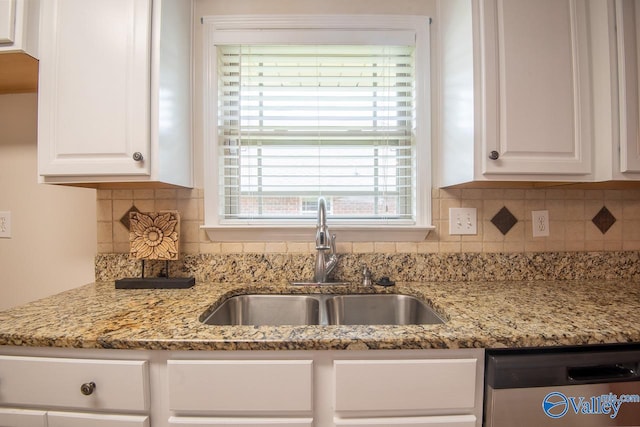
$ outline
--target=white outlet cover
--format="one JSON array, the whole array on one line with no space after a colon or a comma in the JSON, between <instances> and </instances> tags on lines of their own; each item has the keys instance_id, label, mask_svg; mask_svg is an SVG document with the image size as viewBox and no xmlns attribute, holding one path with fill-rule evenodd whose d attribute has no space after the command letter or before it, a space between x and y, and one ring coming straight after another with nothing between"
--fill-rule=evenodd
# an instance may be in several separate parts
<instances>
[{"instance_id":1,"label":"white outlet cover","mask_svg":"<svg viewBox=\"0 0 640 427\"><path fill-rule=\"evenodd\" d=\"M549 215L548 210L542 210L538 211L532 211L532 231L533 237L544 237L549 236Z\"/></svg>"},{"instance_id":2,"label":"white outlet cover","mask_svg":"<svg viewBox=\"0 0 640 427\"><path fill-rule=\"evenodd\" d=\"M449 235L473 235L477 234L477 208L449 208Z\"/></svg>"},{"instance_id":3,"label":"white outlet cover","mask_svg":"<svg viewBox=\"0 0 640 427\"><path fill-rule=\"evenodd\" d=\"M11 212L7 211L0 211L0 238L11 238Z\"/></svg>"}]
</instances>

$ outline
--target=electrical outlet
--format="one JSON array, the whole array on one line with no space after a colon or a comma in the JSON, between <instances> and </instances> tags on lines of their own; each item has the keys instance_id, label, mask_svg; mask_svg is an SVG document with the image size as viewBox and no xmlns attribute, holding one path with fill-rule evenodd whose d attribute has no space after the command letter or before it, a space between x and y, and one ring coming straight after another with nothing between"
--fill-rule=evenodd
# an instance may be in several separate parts
<instances>
[{"instance_id":1,"label":"electrical outlet","mask_svg":"<svg viewBox=\"0 0 640 427\"><path fill-rule=\"evenodd\" d=\"M11 238L11 213L8 211L0 211L0 238Z\"/></svg>"},{"instance_id":2,"label":"electrical outlet","mask_svg":"<svg viewBox=\"0 0 640 427\"><path fill-rule=\"evenodd\" d=\"M473 235L477 234L477 208L449 208L449 235Z\"/></svg>"},{"instance_id":3,"label":"electrical outlet","mask_svg":"<svg viewBox=\"0 0 640 427\"><path fill-rule=\"evenodd\" d=\"M533 237L542 237L549 236L549 214L547 210L543 210L539 211L532 211L532 223Z\"/></svg>"}]
</instances>

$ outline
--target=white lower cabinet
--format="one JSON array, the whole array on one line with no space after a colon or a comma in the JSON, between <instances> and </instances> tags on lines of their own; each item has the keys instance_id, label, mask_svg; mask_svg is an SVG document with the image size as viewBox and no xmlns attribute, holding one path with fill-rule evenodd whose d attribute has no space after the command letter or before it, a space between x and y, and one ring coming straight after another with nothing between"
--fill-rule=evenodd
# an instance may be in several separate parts
<instances>
[{"instance_id":1,"label":"white lower cabinet","mask_svg":"<svg viewBox=\"0 0 640 427\"><path fill-rule=\"evenodd\" d=\"M169 394L170 426L276 426L299 427L370 426L481 427L482 417L483 350L349 351L289 352L284 358L282 352L230 352L209 354L207 359L193 359L204 355L183 353L185 358L169 360L167 364Z\"/></svg>"},{"instance_id":2,"label":"white lower cabinet","mask_svg":"<svg viewBox=\"0 0 640 427\"><path fill-rule=\"evenodd\" d=\"M148 362L144 360L124 360L90 359L59 357L39 357L16 355L0 355L0 427L149 427L149 391Z\"/></svg>"},{"instance_id":3,"label":"white lower cabinet","mask_svg":"<svg viewBox=\"0 0 640 427\"><path fill-rule=\"evenodd\" d=\"M420 350L228 351L99 350L0 346L0 427L264 427L401 427L481 427L484 354L482 349Z\"/></svg>"},{"instance_id":4,"label":"white lower cabinet","mask_svg":"<svg viewBox=\"0 0 640 427\"><path fill-rule=\"evenodd\" d=\"M2 391L0 398L0 404L57 407L71 407L79 409L102 409L125 412L134 411L143 411L148 409L148 394L147 361L127 361L34 357L0 356L0 375Z\"/></svg>"},{"instance_id":5,"label":"white lower cabinet","mask_svg":"<svg viewBox=\"0 0 640 427\"><path fill-rule=\"evenodd\" d=\"M335 426L442 426L471 427L479 425L479 418L474 413L474 408L477 404L478 386L478 358L441 359L427 359L335 360L334 365L335 387Z\"/></svg>"},{"instance_id":6,"label":"white lower cabinet","mask_svg":"<svg viewBox=\"0 0 640 427\"><path fill-rule=\"evenodd\" d=\"M313 407L313 360L168 360L170 410L180 413L243 414L311 414Z\"/></svg>"},{"instance_id":7,"label":"white lower cabinet","mask_svg":"<svg viewBox=\"0 0 640 427\"><path fill-rule=\"evenodd\" d=\"M346 413L363 411L382 413L398 413L444 409L449 410L470 410L474 407L475 387L476 359L448 359L426 360L338 360L334 362L335 378L335 410L339 413Z\"/></svg>"},{"instance_id":8,"label":"white lower cabinet","mask_svg":"<svg viewBox=\"0 0 640 427\"><path fill-rule=\"evenodd\" d=\"M313 426L313 360L169 360L167 364L169 387L169 406L172 413L181 415L170 418L170 426L229 426L240 425L250 427L267 426L308 427ZM220 417L184 417L197 414L202 415L217 415Z\"/></svg>"}]
</instances>

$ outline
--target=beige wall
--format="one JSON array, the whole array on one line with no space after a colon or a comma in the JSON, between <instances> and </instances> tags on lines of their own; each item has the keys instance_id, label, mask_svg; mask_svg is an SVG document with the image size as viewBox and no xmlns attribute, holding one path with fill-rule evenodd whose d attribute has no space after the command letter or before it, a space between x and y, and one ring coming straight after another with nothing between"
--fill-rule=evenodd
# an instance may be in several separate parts
<instances>
[{"instance_id":1,"label":"beige wall","mask_svg":"<svg viewBox=\"0 0 640 427\"><path fill-rule=\"evenodd\" d=\"M0 211L10 211L12 216L12 239L0 239L0 310L91 282L94 277L94 259L96 251L96 215L95 190L37 184L37 156L36 151L37 119L37 94L0 95Z\"/></svg>"}]
</instances>

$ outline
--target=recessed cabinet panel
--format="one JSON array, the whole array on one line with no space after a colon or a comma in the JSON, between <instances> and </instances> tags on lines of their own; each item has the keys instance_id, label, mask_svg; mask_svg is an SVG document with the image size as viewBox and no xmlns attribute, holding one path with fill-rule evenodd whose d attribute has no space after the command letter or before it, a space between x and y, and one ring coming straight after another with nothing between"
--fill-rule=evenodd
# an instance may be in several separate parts
<instances>
[{"instance_id":1,"label":"recessed cabinet panel","mask_svg":"<svg viewBox=\"0 0 640 427\"><path fill-rule=\"evenodd\" d=\"M476 359L434 359L432 360L339 360L334 363L335 375L335 410L339 412L357 411L390 412L400 412L405 411L409 413L424 412L435 409L472 409L475 403Z\"/></svg>"},{"instance_id":2,"label":"recessed cabinet panel","mask_svg":"<svg viewBox=\"0 0 640 427\"><path fill-rule=\"evenodd\" d=\"M150 172L149 154L150 138L150 74L151 0L99 0L88 3L84 0L46 0L42 5L41 51L39 94L39 171L41 175L57 176L130 174L147 176ZM142 154L143 160L135 160L135 152Z\"/></svg>"},{"instance_id":3,"label":"recessed cabinet panel","mask_svg":"<svg viewBox=\"0 0 640 427\"><path fill-rule=\"evenodd\" d=\"M169 376L169 393L170 409L179 413L188 412L223 414L238 414L245 415L249 413L287 413L312 412L313 362L310 360L300 360L214 361L170 360L168 364Z\"/></svg>"},{"instance_id":4,"label":"recessed cabinet panel","mask_svg":"<svg viewBox=\"0 0 640 427\"><path fill-rule=\"evenodd\" d=\"M13 44L15 37L15 4L16 0L0 0L0 45L9 44Z\"/></svg>"},{"instance_id":5,"label":"recessed cabinet panel","mask_svg":"<svg viewBox=\"0 0 640 427\"><path fill-rule=\"evenodd\" d=\"M46 418L46 411L6 408L0 408L0 426L21 427L47 427Z\"/></svg>"},{"instance_id":6,"label":"recessed cabinet panel","mask_svg":"<svg viewBox=\"0 0 640 427\"><path fill-rule=\"evenodd\" d=\"M481 2L485 43L486 114L483 118L485 127L485 147L483 151L483 174L587 174L592 171L591 160L592 132L591 128L590 83L586 3L579 0L485 0Z\"/></svg>"},{"instance_id":7,"label":"recessed cabinet panel","mask_svg":"<svg viewBox=\"0 0 640 427\"><path fill-rule=\"evenodd\" d=\"M633 0L619 0L616 4L616 16L618 32L618 61L620 120L620 172L640 172L640 86L639 82L640 74L640 2Z\"/></svg>"},{"instance_id":8,"label":"recessed cabinet panel","mask_svg":"<svg viewBox=\"0 0 640 427\"><path fill-rule=\"evenodd\" d=\"M129 411L140 411L148 409L148 370L146 361L113 361L103 360L0 356L0 405L25 405L33 407L67 407L72 408ZM92 384L89 390L82 390L83 385Z\"/></svg>"}]
</instances>

